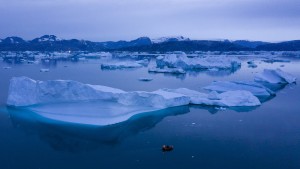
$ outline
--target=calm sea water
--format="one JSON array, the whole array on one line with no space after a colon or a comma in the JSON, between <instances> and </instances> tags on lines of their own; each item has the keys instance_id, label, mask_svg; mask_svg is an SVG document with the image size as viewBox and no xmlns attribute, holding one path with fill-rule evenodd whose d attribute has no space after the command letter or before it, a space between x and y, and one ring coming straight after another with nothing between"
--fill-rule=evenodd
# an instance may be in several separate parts
<instances>
[{"instance_id":1,"label":"calm sea water","mask_svg":"<svg viewBox=\"0 0 300 169\"><path fill-rule=\"evenodd\" d=\"M186 106L171 108L155 112L142 114L122 123L103 127L71 124L47 121L35 116L31 112L17 110L5 106L10 78L16 76L26 76L38 80L70 79L86 83L104 85L122 89L128 91L138 90L151 91L161 88L175 88L184 87L201 91L203 86L210 84L213 80L252 80L255 72L260 72L265 68L280 68L294 75L300 80L300 62L296 60L289 63L264 63L257 59L258 68L248 68L245 59L242 64L242 68L234 72L191 72L184 76L176 76L160 74L148 74L147 68L124 70L100 70L100 60L88 60L79 62L55 61L37 64L17 64L0 61L0 169L17 169L21 168L38 169L79 169L84 168L91 169L132 168L147 169L172 168L181 169L185 168L208 169L300 169L300 88L298 84L288 85L283 89L277 92L277 96L256 108L218 111L214 107L192 106ZM161 153L161 146L165 144L175 145L174 151L166 153ZM155 80L148 82L137 81L142 77L149 77ZM40 68L49 68L51 72L43 73L39 72ZM1 69L9 65L10 69Z\"/></svg>"}]
</instances>

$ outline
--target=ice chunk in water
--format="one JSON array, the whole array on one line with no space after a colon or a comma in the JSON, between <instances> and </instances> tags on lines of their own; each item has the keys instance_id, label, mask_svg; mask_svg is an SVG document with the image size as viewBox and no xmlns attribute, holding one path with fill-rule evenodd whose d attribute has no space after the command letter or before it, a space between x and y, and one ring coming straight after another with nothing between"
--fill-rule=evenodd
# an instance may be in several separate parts
<instances>
[{"instance_id":1,"label":"ice chunk in water","mask_svg":"<svg viewBox=\"0 0 300 169\"><path fill-rule=\"evenodd\" d=\"M283 84L292 83L296 82L296 77L295 77L292 75L283 71L280 69L273 70L271 69L264 69L264 70L261 74L257 74L255 77L255 81L262 82L277 84Z\"/></svg>"}]
</instances>

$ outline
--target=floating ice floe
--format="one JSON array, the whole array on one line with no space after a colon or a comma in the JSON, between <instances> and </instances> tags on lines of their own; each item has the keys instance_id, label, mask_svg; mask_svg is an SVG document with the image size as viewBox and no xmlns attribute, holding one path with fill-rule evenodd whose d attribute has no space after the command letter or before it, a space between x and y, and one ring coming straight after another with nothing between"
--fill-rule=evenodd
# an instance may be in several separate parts
<instances>
[{"instance_id":1,"label":"floating ice floe","mask_svg":"<svg viewBox=\"0 0 300 169\"><path fill-rule=\"evenodd\" d=\"M119 69L136 68L140 68L144 66L148 65L149 61L147 60L141 60L137 61L125 61L115 62L115 61L104 63L101 64L101 69Z\"/></svg>"},{"instance_id":2,"label":"floating ice floe","mask_svg":"<svg viewBox=\"0 0 300 169\"><path fill-rule=\"evenodd\" d=\"M184 69L178 68L171 68L163 67L165 68L150 67L149 69L148 67L148 72L163 73L178 74L184 74L187 72L183 70Z\"/></svg>"},{"instance_id":3,"label":"floating ice floe","mask_svg":"<svg viewBox=\"0 0 300 169\"><path fill-rule=\"evenodd\" d=\"M149 62L149 60L147 59L142 59L144 60L139 60L135 61L135 62L144 66L148 66Z\"/></svg>"},{"instance_id":4,"label":"floating ice floe","mask_svg":"<svg viewBox=\"0 0 300 169\"><path fill-rule=\"evenodd\" d=\"M49 72L51 70L47 69L40 69L40 72Z\"/></svg>"},{"instance_id":5,"label":"floating ice floe","mask_svg":"<svg viewBox=\"0 0 300 169\"><path fill-rule=\"evenodd\" d=\"M271 69L264 69L264 70L261 74L257 74L255 77L255 81L262 82L270 83L275 84L283 84L292 83L296 82L296 77L295 77L292 75L283 71L280 69L273 70Z\"/></svg>"},{"instance_id":6,"label":"floating ice floe","mask_svg":"<svg viewBox=\"0 0 300 169\"><path fill-rule=\"evenodd\" d=\"M67 80L36 81L26 77L17 77L11 79L10 83L8 99L7 100L7 104L13 106L27 106L41 104L71 102L82 101L96 101L100 100L117 102L123 105L132 106L143 106L156 108L160 109L170 107L192 104L214 105L221 106L256 106L261 104L256 97L250 92L239 90L221 93L212 92L209 94L202 93L187 89L162 89L151 92L141 91L126 92L122 90L98 85L83 84L79 82Z\"/></svg>"},{"instance_id":7,"label":"floating ice floe","mask_svg":"<svg viewBox=\"0 0 300 169\"><path fill-rule=\"evenodd\" d=\"M117 62L115 63L105 63L101 64L101 69L119 69L134 68L139 68L144 66L138 63L132 62Z\"/></svg>"},{"instance_id":8,"label":"floating ice floe","mask_svg":"<svg viewBox=\"0 0 300 169\"><path fill-rule=\"evenodd\" d=\"M112 54L109 52L93 52L89 53L82 53L78 54L79 57L90 58L97 58L110 59L112 58Z\"/></svg>"},{"instance_id":9,"label":"floating ice floe","mask_svg":"<svg viewBox=\"0 0 300 169\"><path fill-rule=\"evenodd\" d=\"M223 92L239 90L243 90L251 92L253 95L261 97L267 97L275 94L274 92L260 84L255 82L241 81L215 81L217 82L213 82L208 86L204 87L204 89L212 91Z\"/></svg>"},{"instance_id":10,"label":"floating ice floe","mask_svg":"<svg viewBox=\"0 0 300 169\"><path fill-rule=\"evenodd\" d=\"M164 56L160 56L156 58L156 64L158 68L168 67L169 68L180 68L184 70L206 69L215 69L213 68L220 69L236 69L240 67L242 63L238 60L232 57L220 56L217 57L209 56L198 58L200 57L188 58L187 55L184 53L181 54L169 54Z\"/></svg>"},{"instance_id":11,"label":"floating ice floe","mask_svg":"<svg viewBox=\"0 0 300 169\"><path fill-rule=\"evenodd\" d=\"M86 61L86 58L84 57L79 57L78 60L81 61Z\"/></svg>"}]
</instances>

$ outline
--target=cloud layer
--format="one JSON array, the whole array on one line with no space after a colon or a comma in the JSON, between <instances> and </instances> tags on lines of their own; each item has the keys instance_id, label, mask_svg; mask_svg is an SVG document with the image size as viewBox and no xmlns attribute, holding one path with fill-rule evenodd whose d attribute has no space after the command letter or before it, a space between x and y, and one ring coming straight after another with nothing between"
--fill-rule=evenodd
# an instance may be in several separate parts
<instances>
[{"instance_id":1,"label":"cloud layer","mask_svg":"<svg viewBox=\"0 0 300 169\"><path fill-rule=\"evenodd\" d=\"M0 38L15 35L29 39L46 34L54 34L66 39L71 38L87 39L99 41L110 40L117 40L121 39L128 40L143 36L155 37L181 35L196 39L242 39L276 41L300 39L300 0L294 0L214 0L125 0L100 0L102 1L93 0L0 0Z\"/></svg>"}]
</instances>

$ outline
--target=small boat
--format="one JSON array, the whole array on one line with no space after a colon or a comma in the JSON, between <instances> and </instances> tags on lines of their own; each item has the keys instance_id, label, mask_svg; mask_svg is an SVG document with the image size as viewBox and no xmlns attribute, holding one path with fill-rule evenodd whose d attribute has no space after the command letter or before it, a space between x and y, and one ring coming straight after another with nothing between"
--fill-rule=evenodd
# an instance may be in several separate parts
<instances>
[{"instance_id":1,"label":"small boat","mask_svg":"<svg viewBox=\"0 0 300 169\"><path fill-rule=\"evenodd\" d=\"M173 145L163 145L162 147L162 151L165 152L172 151L174 149Z\"/></svg>"}]
</instances>

